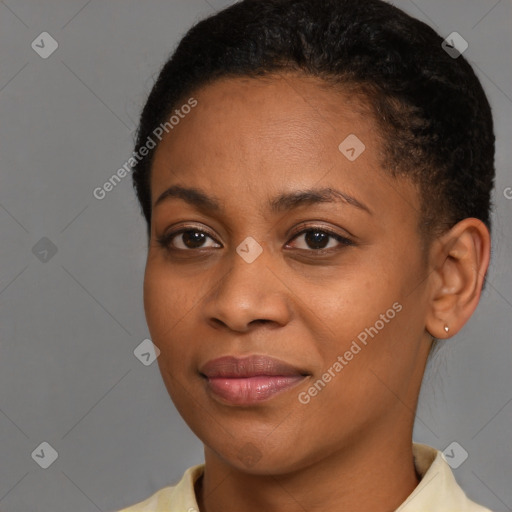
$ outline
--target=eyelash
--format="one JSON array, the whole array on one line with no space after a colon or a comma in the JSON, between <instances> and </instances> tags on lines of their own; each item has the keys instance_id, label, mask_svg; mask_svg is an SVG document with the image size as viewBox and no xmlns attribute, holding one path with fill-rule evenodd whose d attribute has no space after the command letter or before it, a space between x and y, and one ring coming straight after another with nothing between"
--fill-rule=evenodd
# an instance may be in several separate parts
<instances>
[{"instance_id":1,"label":"eyelash","mask_svg":"<svg viewBox=\"0 0 512 512\"><path fill-rule=\"evenodd\" d=\"M161 247L170 251L176 251L191 252L203 249L202 248L192 249L182 249L170 247L172 240L177 236L188 231L207 234L206 235L217 243L219 243L209 232L192 226L186 226L178 230L167 233L160 237L157 237L157 242ZM352 246L356 244L351 240L334 232L319 226L308 226L307 229L304 229L293 234L291 240L293 240L306 233L313 232L319 232L337 240L342 246ZM301 251L306 251L321 255L335 251L340 250L340 246L336 248L322 249L298 249Z\"/></svg>"}]
</instances>

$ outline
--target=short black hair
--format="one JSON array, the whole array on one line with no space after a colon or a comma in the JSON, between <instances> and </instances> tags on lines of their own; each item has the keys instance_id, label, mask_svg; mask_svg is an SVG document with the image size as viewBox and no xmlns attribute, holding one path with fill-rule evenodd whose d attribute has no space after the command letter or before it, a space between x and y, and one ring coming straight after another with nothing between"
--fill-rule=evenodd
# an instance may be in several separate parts
<instances>
[{"instance_id":1,"label":"short black hair","mask_svg":"<svg viewBox=\"0 0 512 512\"><path fill-rule=\"evenodd\" d=\"M364 98L380 128L382 143L382 167L393 176L408 176L420 189L420 231L428 237L443 232L464 218L477 217L490 229L491 195L495 177L494 163L495 139L490 105L481 84L467 60L460 54L456 59L442 48L443 38L429 26L382 0L242 0L195 24L185 35L161 70L141 114L135 149L138 153L156 128L167 120L173 109L194 92L220 78L241 77L262 78L280 72L293 71L320 78L341 90L356 91ZM151 215L150 173L155 147L133 166L133 182L150 237Z\"/></svg>"}]
</instances>

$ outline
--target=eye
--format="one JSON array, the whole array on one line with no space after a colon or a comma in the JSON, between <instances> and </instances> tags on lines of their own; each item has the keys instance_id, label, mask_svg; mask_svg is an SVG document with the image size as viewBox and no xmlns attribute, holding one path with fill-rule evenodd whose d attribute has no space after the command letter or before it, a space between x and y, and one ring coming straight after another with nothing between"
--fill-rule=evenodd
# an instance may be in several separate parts
<instances>
[{"instance_id":1,"label":"eye","mask_svg":"<svg viewBox=\"0 0 512 512\"><path fill-rule=\"evenodd\" d=\"M169 250L185 250L183 251L198 249L213 247L220 247L220 245L203 245L209 239L217 243L208 232L195 228L185 227L178 230L167 233L161 237L157 238L157 242L160 246Z\"/></svg>"},{"instance_id":2,"label":"eye","mask_svg":"<svg viewBox=\"0 0 512 512\"><path fill-rule=\"evenodd\" d=\"M162 247L170 251L189 251L214 247L215 248L222 247L213 237L209 232L193 227L183 227L183 228L167 233L157 239L157 243ZM320 253L328 252L339 249L339 246L349 246L355 244L351 240L335 232L319 227L312 226L295 234L291 240L298 240L303 239L302 247L294 247L303 250ZM208 239L212 241L209 245L205 245Z\"/></svg>"},{"instance_id":3,"label":"eye","mask_svg":"<svg viewBox=\"0 0 512 512\"><path fill-rule=\"evenodd\" d=\"M335 232L318 227L312 226L297 233L291 240L294 240L302 238L304 247L296 247L301 250L307 250L317 252L329 251L332 249L336 250L340 248L339 246L349 246L354 244L351 240Z\"/></svg>"}]
</instances>

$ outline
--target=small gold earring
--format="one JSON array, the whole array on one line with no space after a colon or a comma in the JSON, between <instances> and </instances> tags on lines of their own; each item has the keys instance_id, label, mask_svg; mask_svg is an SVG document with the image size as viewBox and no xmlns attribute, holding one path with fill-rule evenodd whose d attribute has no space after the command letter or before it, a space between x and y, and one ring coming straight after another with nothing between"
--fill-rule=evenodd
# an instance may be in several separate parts
<instances>
[{"instance_id":1,"label":"small gold earring","mask_svg":"<svg viewBox=\"0 0 512 512\"><path fill-rule=\"evenodd\" d=\"M445 332L448 333L449 332L449 328L446 324L444 327Z\"/></svg>"}]
</instances>

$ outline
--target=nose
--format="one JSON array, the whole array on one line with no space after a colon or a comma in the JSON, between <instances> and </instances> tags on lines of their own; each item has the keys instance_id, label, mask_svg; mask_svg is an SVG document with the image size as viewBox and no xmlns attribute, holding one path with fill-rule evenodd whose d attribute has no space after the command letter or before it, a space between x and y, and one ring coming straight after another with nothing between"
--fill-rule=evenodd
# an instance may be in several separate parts
<instances>
[{"instance_id":1,"label":"nose","mask_svg":"<svg viewBox=\"0 0 512 512\"><path fill-rule=\"evenodd\" d=\"M286 325L290 318L290 301L289 290L277 270L272 268L270 257L265 250L253 261L249 263L234 251L231 266L223 275L209 294L205 297L203 313L207 322L216 329L223 328L241 332L246 332L263 323L273 327Z\"/></svg>"}]
</instances>

